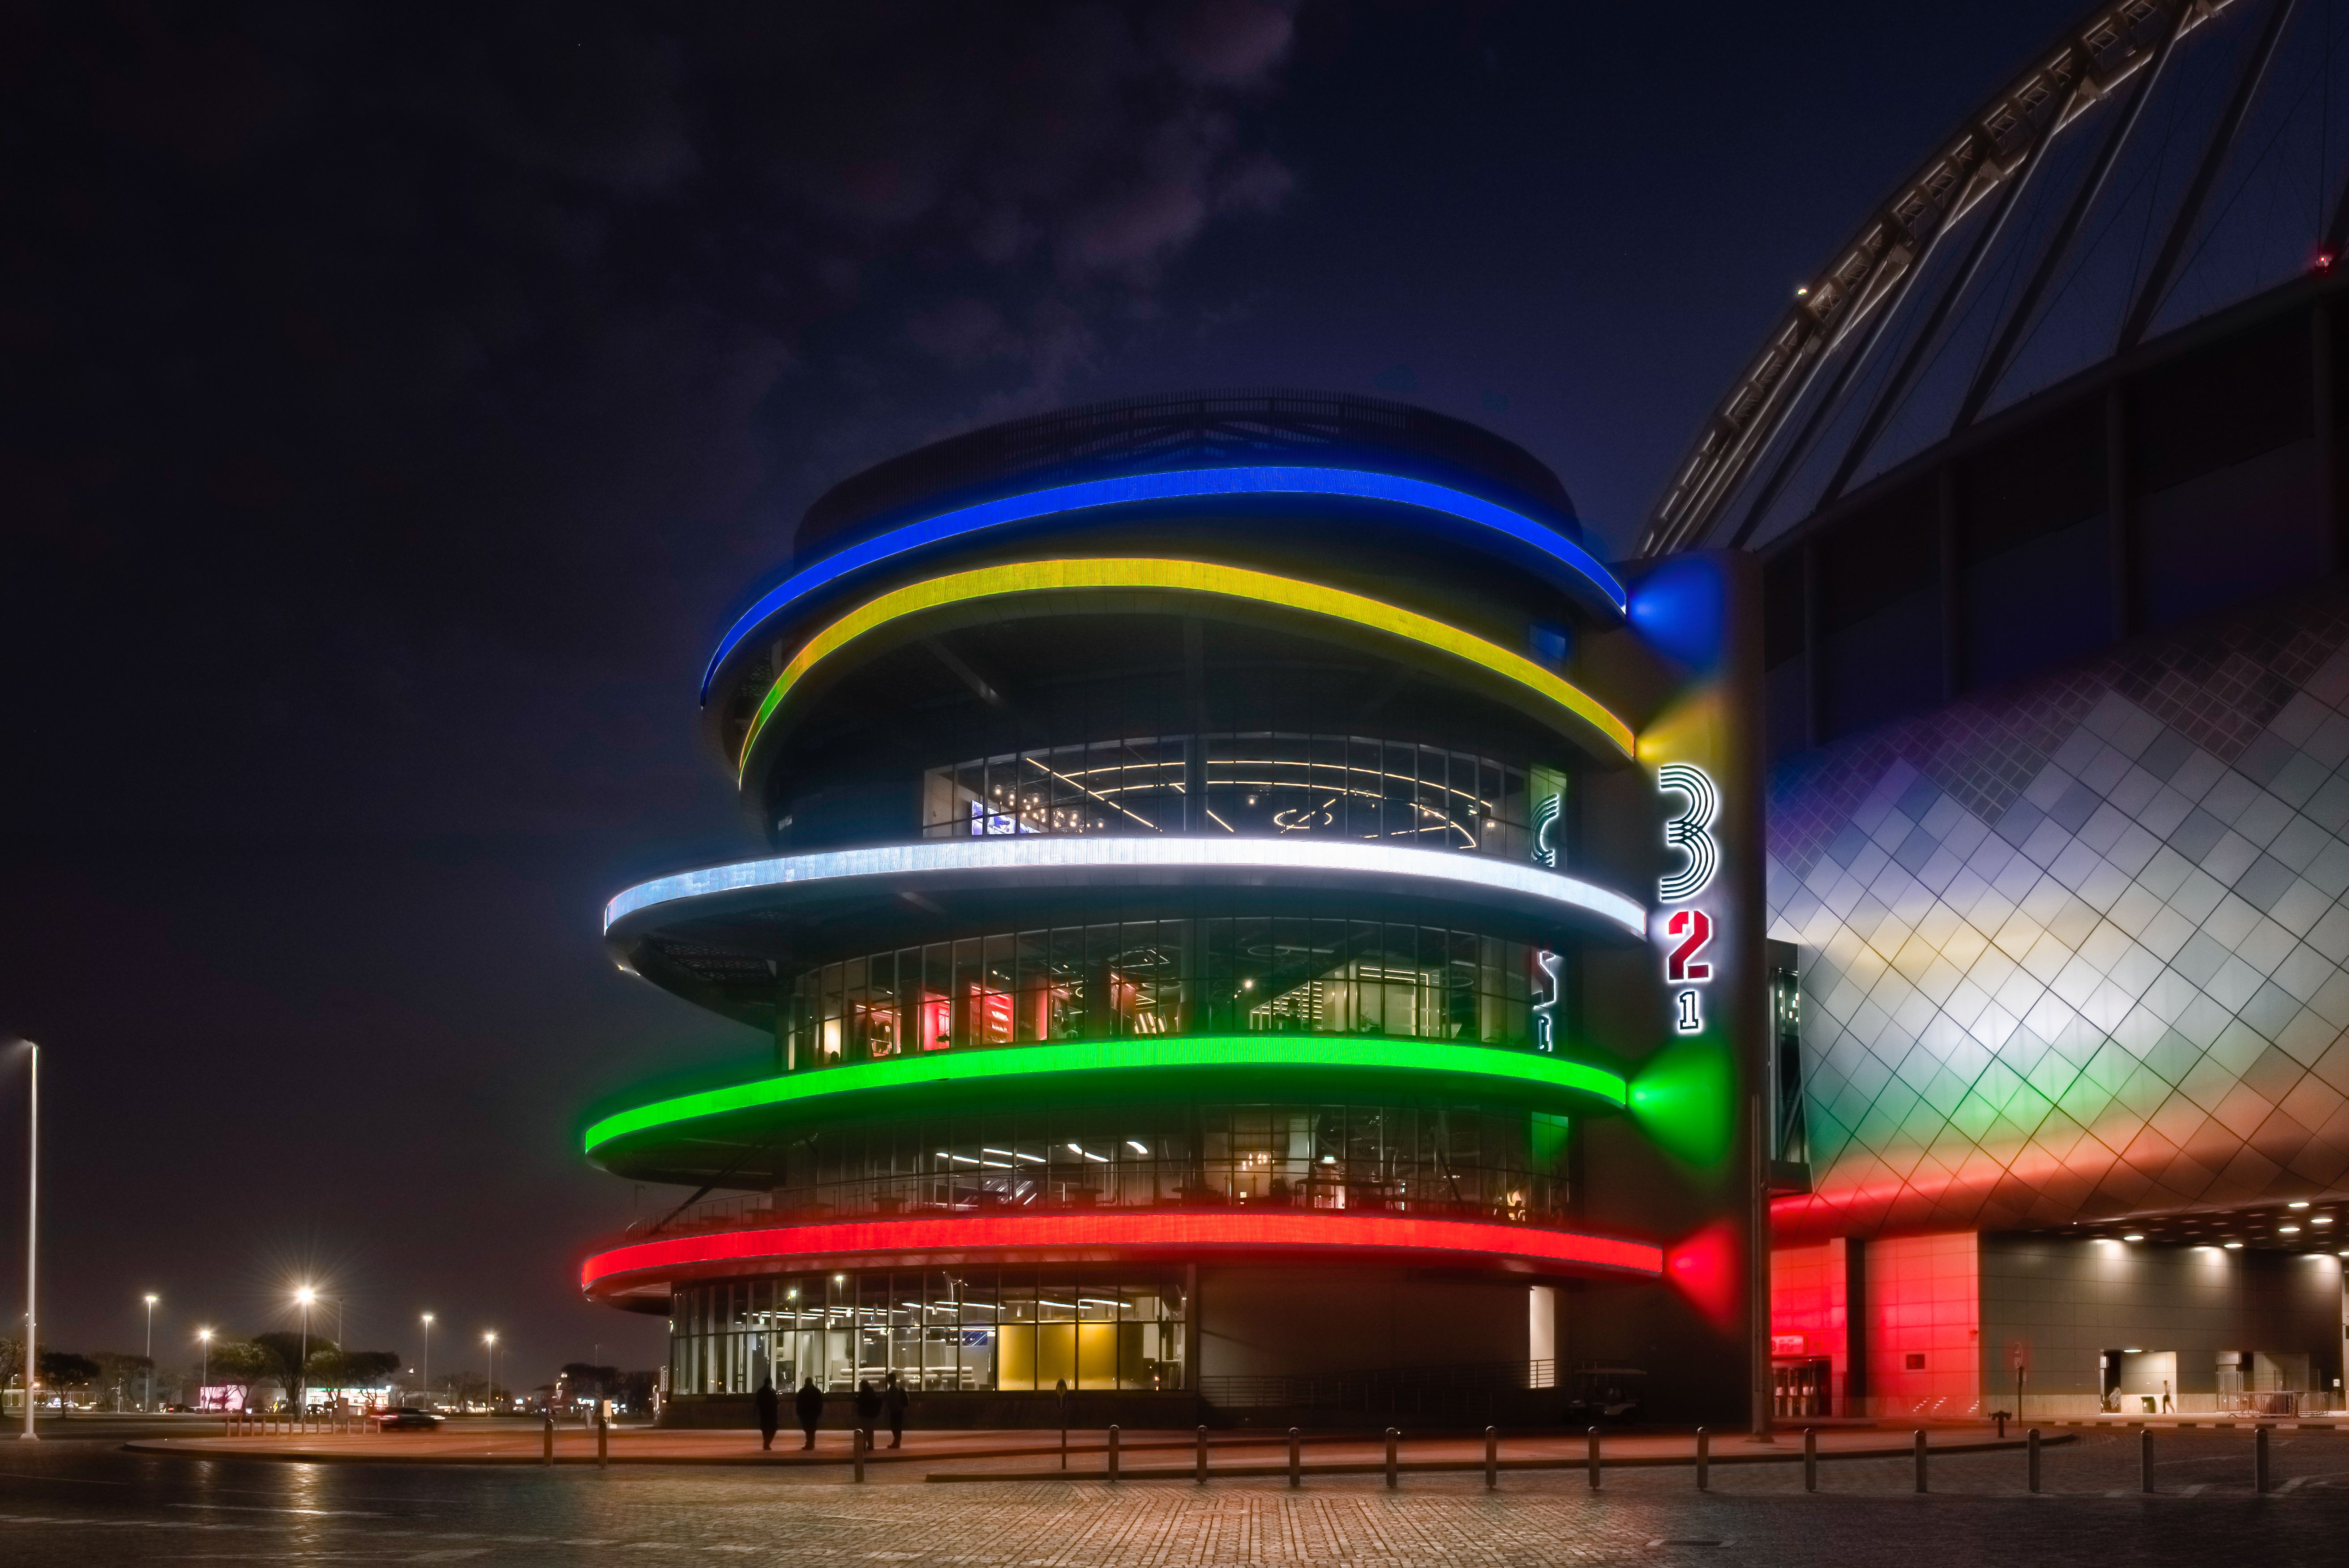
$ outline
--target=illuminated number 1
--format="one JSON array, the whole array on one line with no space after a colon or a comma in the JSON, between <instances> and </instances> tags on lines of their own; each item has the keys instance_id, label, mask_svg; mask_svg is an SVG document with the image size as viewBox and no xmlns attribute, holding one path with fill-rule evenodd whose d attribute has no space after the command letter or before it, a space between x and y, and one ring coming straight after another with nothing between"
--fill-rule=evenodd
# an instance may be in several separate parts
<instances>
[{"instance_id":1,"label":"illuminated number 1","mask_svg":"<svg viewBox=\"0 0 2349 1568\"><path fill-rule=\"evenodd\" d=\"M1666 822L1663 834L1666 845L1681 851L1686 861L1681 869L1661 877L1658 883L1659 899L1667 903L1685 902L1702 891L1714 876L1718 866L1718 847L1710 830L1718 814L1720 799L1714 784L1702 769L1684 763L1667 763L1658 769L1659 790L1684 795L1688 809Z\"/></svg>"},{"instance_id":2,"label":"illuminated number 1","mask_svg":"<svg viewBox=\"0 0 2349 1568\"><path fill-rule=\"evenodd\" d=\"M1698 993L1692 989L1681 992L1677 998L1676 1029L1682 1033L1696 1033L1702 1030L1702 1023Z\"/></svg>"}]
</instances>

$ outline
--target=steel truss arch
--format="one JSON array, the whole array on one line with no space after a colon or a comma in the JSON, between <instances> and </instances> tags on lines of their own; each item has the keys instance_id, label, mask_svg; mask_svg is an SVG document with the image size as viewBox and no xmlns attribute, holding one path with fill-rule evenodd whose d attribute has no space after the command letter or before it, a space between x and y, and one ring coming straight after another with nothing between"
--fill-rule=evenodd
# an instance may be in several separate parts
<instances>
[{"instance_id":1,"label":"steel truss arch","mask_svg":"<svg viewBox=\"0 0 2349 1568\"><path fill-rule=\"evenodd\" d=\"M1828 357L1853 335L1867 330L1859 353L1870 350L1938 242L1982 201L1999 197L2031 171L2034 153L2155 62L2169 41L2192 32L2243 0L2101 0L2085 16L1971 114L1877 206L1795 296L1702 425L1654 503L1637 548L1646 557L1707 545L1728 522L1728 504L1806 395ZM1773 472L1768 486L1774 492L1785 475Z\"/></svg>"}]
</instances>

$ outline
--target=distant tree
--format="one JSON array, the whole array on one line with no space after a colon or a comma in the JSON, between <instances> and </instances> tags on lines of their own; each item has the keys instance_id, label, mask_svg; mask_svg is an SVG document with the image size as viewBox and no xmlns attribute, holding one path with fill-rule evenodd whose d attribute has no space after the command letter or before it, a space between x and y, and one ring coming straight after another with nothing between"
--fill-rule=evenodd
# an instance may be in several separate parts
<instances>
[{"instance_id":1,"label":"distant tree","mask_svg":"<svg viewBox=\"0 0 2349 1568\"><path fill-rule=\"evenodd\" d=\"M386 1351L347 1351L330 1349L316 1353L311 1357L309 1370L311 1380L315 1385L337 1387L369 1387L382 1385L403 1363L398 1354Z\"/></svg>"},{"instance_id":2,"label":"distant tree","mask_svg":"<svg viewBox=\"0 0 2349 1568\"><path fill-rule=\"evenodd\" d=\"M57 1350L43 1350L38 1354L39 1378L52 1388L86 1387L101 1377L101 1367L97 1361L79 1354Z\"/></svg>"},{"instance_id":3,"label":"distant tree","mask_svg":"<svg viewBox=\"0 0 2349 1568\"><path fill-rule=\"evenodd\" d=\"M314 1365L320 1355L331 1354L338 1348L331 1339L314 1334L305 1336L297 1332L274 1331L255 1336L252 1341L274 1357L276 1372L285 1379L288 1400L299 1406L304 1398L302 1391L309 1386L308 1368L303 1364L305 1347Z\"/></svg>"},{"instance_id":4,"label":"distant tree","mask_svg":"<svg viewBox=\"0 0 2349 1568\"><path fill-rule=\"evenodd\" d=\"M141 1355L100 1351L93 1358L98 1368L98 1384L116 1400L118 1409L124 1401L136 1401L144 1396L154 1364L150 1358Z\"/></svg>"},{"instance_id":5,"label":"distant tree","mask_svg":"<svg viewBox=\"0 0 2349 1568\"><path fill-rule=\"evenodd\" d=\"M240 1404L251 1405L253 1386L281 1371L281 1364L274 1351L251 1341L216 1340L210 1346L207 1371L212 1384L238 1388L243 1396Z\"/></svg>"},{"instance_id":6,"label":"distant tree","mask_svg":"<svg viewBox=\"0 0 2349 1568\"><path fill-rule=\"evenodd\" d=\"M616 1367L605 1365L574 1362L563 1365L557 1386L556 1398L569 1401L594 1400L616 1397L622 1377Z\"/></svg>"}]
</instances>

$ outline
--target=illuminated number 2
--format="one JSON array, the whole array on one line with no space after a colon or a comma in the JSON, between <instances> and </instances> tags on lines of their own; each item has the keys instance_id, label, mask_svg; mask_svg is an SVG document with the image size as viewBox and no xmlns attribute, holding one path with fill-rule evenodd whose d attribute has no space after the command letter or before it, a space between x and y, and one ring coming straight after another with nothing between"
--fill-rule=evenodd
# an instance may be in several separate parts
<instances>
[{"instance_id":1,"label":"illuminated number 2","mask_svg":"<svg viewBox=\"0 0 2349 1568\"><path fill-rule=\"evenodd\" d=\"M1687 809L1664 825L1664 843L1682 852L1684 866L1659 879L1658 892L1661 903L1682 903L1693 897L1708 885L1718 868L1718 847L1710 831L1717 815L1721 800L1712 779L1702 770L1689 764L1667 763L1658 769L1659 790L1682 794L1687 799Z\"/></svg>"},{"instance_id":2,"label":"illuminated number 2","mask_svg":"<svg viewBox=\"0 0 2349 1568\"><path fill-rule=\"evenodd\" d=\"M1711 965L1693 961L1713 938L1713 923L1708 914L1701 911L1682 909L1671 914L1666 928L1667 936L1682 938L1667 956L1666 980L1673 984L1708 981L1712 976Z\"/></svg>"}]
</instances>

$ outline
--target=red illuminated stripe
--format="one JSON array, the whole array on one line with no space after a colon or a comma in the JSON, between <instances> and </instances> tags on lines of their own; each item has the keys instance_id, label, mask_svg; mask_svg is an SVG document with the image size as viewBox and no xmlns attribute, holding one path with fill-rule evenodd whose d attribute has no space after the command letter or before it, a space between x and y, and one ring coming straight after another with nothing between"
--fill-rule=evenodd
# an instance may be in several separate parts
<instances>
[{"instance_id":1,"label":"red illuminated stripe","mask_svg":"<svg viewBox=\"0 0 2349 1568\"><path fill-rule=\"evenodd\" d=\"M1299 1212L1258 1213L1088 1213L889 1220L790 1226L672 1237L616 1248L591 1257L583 1267L583 1289L616 1285L624 1274L657 1278L670 1273L751 1261L789 1269L799 1259L850 1260L857 1255L1035 1248L1338 1248L1472 1253L1661 1275L1664 1258L1657 1246L1609 1237L1469 1221Z\"/></svg>"}]
</instances>

